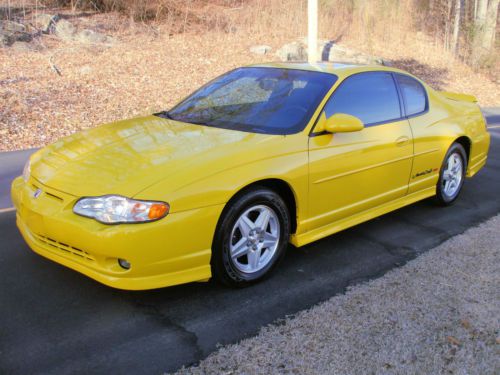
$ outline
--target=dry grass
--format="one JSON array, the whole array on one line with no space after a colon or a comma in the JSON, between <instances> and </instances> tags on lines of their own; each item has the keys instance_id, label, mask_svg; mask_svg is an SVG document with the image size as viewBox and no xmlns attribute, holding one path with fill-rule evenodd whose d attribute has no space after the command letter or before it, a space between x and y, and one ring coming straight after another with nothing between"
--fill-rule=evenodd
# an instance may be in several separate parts
<instances>
[{"instance_id":1,"label":"dry grass","mask_svg":"<svg viewBox=\"0 0 500 375\"><path fill-rule=\"evenodd\" d=\"M237 66L276 59L274 55L260 56L250 54L248 49L251 45L264 43L272 46L275 51L283 44L306 34L306 2L302 0L255 0L251 2L228 1L221 5L207 3L204 9L189 9L190 2L186 2L186 12L198 12L198 20L208 13L213 17L207 24L197 24L197 28L186 22L183 33L173 33L183 27L167 22L139 23L116 13L94 14L87 13L71 19L80 28L90 28L113 35L120 41L111 47L82 45L77 43L66 43L48 36L42 37L43 47L40 51L17 51L11 48L0 50L0 151L42 146L73 132L114 120L140 115L167 108L209 79ZM371 53L395 60L397 65L416 73L439 89L472 93L478 97L482 106L500 105L500 86L442 52L438 45L423 34L410 33L406 12L409 8L395 8L377 23L376 18L381 10L372 5L353 10L343 6L325 9L320 20L320 36ZM49 59L58 67L62 75L57 75L50 66ZM404 0L402 4L410 4L411 0Z\"/></svg>"},{"instance_id":2,"label":"dry grass","mask_svg":"<svg viewBox=\"0 0 500 375\"><path fill-rule=\"evenodd\" d=\"M195 375L210 374L341 374L345 375L358 374L394 375L399 374L455 374L488 375L498 374L499 365L498 348L500 343L499 330L500 295L498 258L500 254L500 215L445 242L402 267L394 269L378 279L348 288L347 292L272 325L264 327L257 336L221 348L193 367L183 368L175 374Z\"/></svg>"}]
</instances>

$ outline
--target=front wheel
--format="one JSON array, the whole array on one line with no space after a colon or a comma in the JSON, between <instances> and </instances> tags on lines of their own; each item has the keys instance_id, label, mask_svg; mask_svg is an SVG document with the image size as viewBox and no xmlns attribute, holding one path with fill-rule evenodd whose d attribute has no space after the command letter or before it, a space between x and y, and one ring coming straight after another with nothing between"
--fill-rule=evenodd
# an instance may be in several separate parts
<instances>
[{"instance_id":1,"label":"front wheel","mask_svg":"<svg viewBox=\"0 0 500 375\"><path fill-rule=\"evenodd\" d=\"M458 197L463 186L467 165L467 160L466 153L462 145L454 142L448 151L442 165L438 182L436 188L436 195L438 203L445 206L453 203Z\"/></svg>"},{"instance_id":2,"label":"front wheel","mask_svg":"<svg viewBox=\"0 0 500 375\"><path fill-rule=\"evenodd\" d=\"M241 287L257 282L267 277L283 257L287 246L290 233L290 221L288 208L281 197L273 191L263 188L257 188L246 192L232 202L224 212L218 225L214 239L211 265L214 276L220 281L227 285Z\"/></svg>"}]
</instances>

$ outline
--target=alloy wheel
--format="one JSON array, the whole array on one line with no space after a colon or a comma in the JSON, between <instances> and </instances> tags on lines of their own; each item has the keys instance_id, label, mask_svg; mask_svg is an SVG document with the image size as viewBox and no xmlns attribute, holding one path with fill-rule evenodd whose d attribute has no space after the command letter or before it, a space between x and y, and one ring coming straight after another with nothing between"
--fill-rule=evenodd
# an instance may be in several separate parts
<instances>
[{"instance_id":1,"label":"alloy wheel","mask_svg":"<svg viewBox=\"0 0 500 375\"><path fill-rule=\"evenodd\" d=\"M249 274L257 272L267 266L273 258L279 245L280 235L280 223L274 210L268 206L262 205L257 205L249 208L240 215L233 227L230 238L230 258L233 264L239 271Z\"/></svg>"},{"instance_id":2,"label":"alloy wheel","mask_svg":"<svg viewBox=\"0 0 500 375\"><path fill-rule=\"evenodd\" d=\"M461 156L455 152L450 154L447 161L446 168L443 173L442 184L442 192L446 197L451 198L455 196L458 192L460 188L463 176L463 164Z\"/></svg>"}]
</instances>

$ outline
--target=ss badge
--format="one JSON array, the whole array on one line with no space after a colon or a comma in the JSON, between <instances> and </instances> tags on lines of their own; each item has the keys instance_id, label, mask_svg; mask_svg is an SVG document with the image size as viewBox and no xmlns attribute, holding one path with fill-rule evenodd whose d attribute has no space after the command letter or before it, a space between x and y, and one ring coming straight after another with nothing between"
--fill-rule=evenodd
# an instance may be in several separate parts
<instances>
[{"instance_id":1,"label":"ss badge","mask_svg":"<svg viewBox=\"0 0 500 375\"><path fill-rule=\"evenodd\" d=\"M39 187L34 193L33 196L35 199L39 197L41 195L42 191Z\"/></svg>"}]
</instances>

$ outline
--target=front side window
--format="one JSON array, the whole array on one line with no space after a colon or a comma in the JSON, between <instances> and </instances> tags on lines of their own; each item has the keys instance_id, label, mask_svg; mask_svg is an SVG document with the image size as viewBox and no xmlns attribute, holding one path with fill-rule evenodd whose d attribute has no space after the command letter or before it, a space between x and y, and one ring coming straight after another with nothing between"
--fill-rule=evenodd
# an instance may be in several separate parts
<instances>
[{"instance_id":1,"label":"front side window","mask_svg":"<svg viewBox=\"0 0 500 375\"><path fill-rule=\"evenodd\" d=\"M291 134L303 130L321 101L337 79L335 75L319 72L290 69L249 67L234 70L212 81L191 95L167 113L168 117L174 120L197 124L251 132L271 134Z\"/></svg>"},{"instance_id":2,"label":"front side window","mask_svg":"<svg viewBox=\"0 0 500 375\"><path fill-rule=\"evenodd\" d=\"M397 73L396 77L403 96L405 105L406 115L409 116L415 115L424 112L427 108L427 99L426 92L423 86L418 81L411 77L406 75L398 74Z\"/></svg>"},{"instance_id":3,"label":"front side window","mask_svg":"<svg viewBox=\"0 0 500 375\"><path fill-rule=\"evenodd\" d=\"M343 113L352 115L358 118L367 126L388 122L401 118L401 112L398 93L393 79L391 73L381 72L367 72L353 75L342 82L332 95L325 107L325 110L327 118L337 113Z\"/></svg>"}]
</instances>

